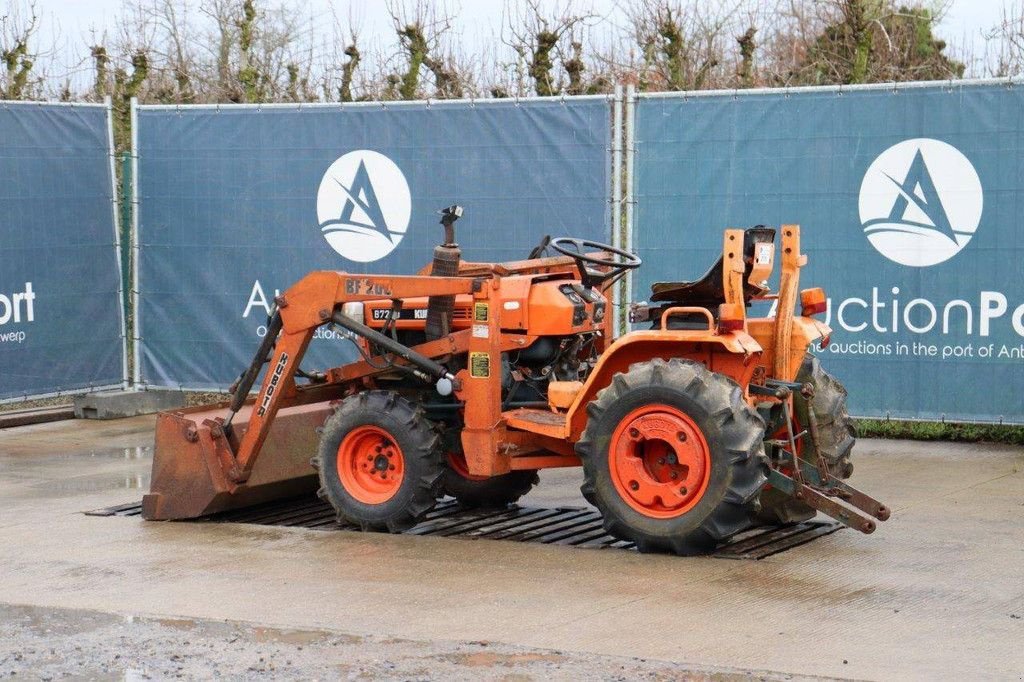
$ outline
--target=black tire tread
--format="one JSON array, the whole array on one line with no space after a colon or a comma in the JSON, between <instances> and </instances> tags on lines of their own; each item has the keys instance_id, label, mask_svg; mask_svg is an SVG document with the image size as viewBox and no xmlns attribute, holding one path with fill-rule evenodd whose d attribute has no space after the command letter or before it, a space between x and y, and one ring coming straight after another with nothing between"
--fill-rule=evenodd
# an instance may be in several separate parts
<instances>
[{"instance_id":1,"label":"black tire tread","mask_svg":"<svg viewBox=\"0 0 1024 682\"><path fill-rule=\"evenodd\" d=\"M813 410L818 428L821 451L815 451L814 446L809 443L812 454L808 456L813 462L819 456L824 458L833 474L844 479L853 474L850 459L857 435L853 421L848 412L847 403L848 392L841 382L823 369L818 358L808 352L797 376L798 383L811 383L815 389L814 398L809 402L802 398L795 401L796 418L804 424L808 423L808 411Z\"/></svg>"},{"instance_id":2,"label":"black tire tread","mask_svg":"<svg viewBox=\"0 0 1024 682\"><path fill-rule=\"evenodd\" d=\"M318 495L328 500L336 510L338 524L354 524L366 531L385 531L395 533L408 529L435 506L444 471L439 452L440 438L432 423L426 419L424 411L393 391L363 391L342 401L323 426L319 452L311 461L311 465L318 471L320 480ZM336 452L337 444L352 427L352 420L368 419L385 413L391 422L400 426L408 443L402 447L407 477L414 476L403 482L405 500L400 507L383 516L376 509L369 514L365 506L343 495L327 477L329 468L323 465Z\"/></svg>"},{"instance_id":3,"label":"black tire tread","mask_svg":"<svg viewBox=\"0 0 1024 682\"><path fill-rule=\"evenodd\" d=\"M604 529L610 534L620 539L634 542L640 551L666 551L684 555L705 553L730 536L748 527L759 493L766 481L768 461L764 451L764 420L745 402L741 387L728 377L710 371L701 363L680 359L654 359L631 365L626 373L618 373L587 407L588 424L575 448L583 462L584 480L580 490L585 498L602 512ZM614 513L599 492L597 477L598 466L607 466L607 456L596 441L599 419L631 390L641 387L671 388L692 396L703 403L722 436L722 448L728 455L731 478L720 502L695 530L682 536L659 536L639 529Z\"/></svg>"},{"instance_id":4,"label":"black tire tread","mask_svg":"<svg viewBox=\"0 0 1024 682\"><path fill-rule=\"evenodd\" d=\"M809 423L809 411L813 410L818 429L819 442L822 447L820 453L815 447L809 435L805 436L801 457L814 465L823 456L833 476L848 479L854 470L850 459L856 440L856 430L847 408L847 390L836 378L823 369L818 358L807 352L796 377L798 383L811 383L814 387L814 397L809 401L798 393L794 397L794 417L805 429ZM760 496L760 511L756 514L759 521L774 524L786 524L809 520L817 514L815 509L774 489L767 489Z\"/></svg>"},{"instance_id":5,"label":"black tire tread","mask_svg":"<svg viewBox=\"0 0 1024 682\"><path fill-rule=\"evenodd\" d=\"M500 508L516 502L530 491L540 481L536 470L514 471L479 481L464 478L450 467L446 466L443 478L442 487L444 493L456 499L462 508Z\"/></svg>"}]
</instances>

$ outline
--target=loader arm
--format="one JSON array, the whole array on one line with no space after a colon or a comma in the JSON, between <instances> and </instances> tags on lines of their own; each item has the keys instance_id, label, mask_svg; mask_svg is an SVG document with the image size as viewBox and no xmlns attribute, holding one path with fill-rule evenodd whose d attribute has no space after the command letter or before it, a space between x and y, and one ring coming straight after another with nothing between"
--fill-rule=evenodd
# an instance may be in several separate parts
<instances>
[{"instance_id":1,"label":"loader arm","mask_svg":"<svg viewBox=\"0 0 1024 682\"><path fill-rule=\"evenodd\" d=\"M421 276L378 276L354 275L333 271L317 271L309 274L275 300L280 323L270 325L271 330L278 326L281 330L274 343L262 344L249 369L236 388L229 415L219 429L215 430L218 458L231 480L239 484L247 480L277 413L287 396L294 394L295 373L317 328L326 324L335 323L388 349L436 379L444 378L447 373L442 366L430 359L357 322L345 318L337 309L346 303L382 299L400 299L419 296L468 294L480 286L476 280L468 278ZM260 367L269 359L269 364L244 434L234 448L231 420L245 401Z\"/></svg>"}]
</instances>

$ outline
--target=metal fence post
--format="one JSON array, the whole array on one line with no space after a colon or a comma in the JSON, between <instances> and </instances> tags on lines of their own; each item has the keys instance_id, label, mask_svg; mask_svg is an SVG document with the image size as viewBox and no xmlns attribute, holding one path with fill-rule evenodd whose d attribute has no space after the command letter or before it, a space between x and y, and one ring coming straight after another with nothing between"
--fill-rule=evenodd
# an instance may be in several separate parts
<instances>
[{"instance_id":1,"label":"metal fence post","mask_svg":"<svg viewBox=\"0 0 1024 682\"><path fill-rule=\"evenodd\" d=\"M626 85L625 100L624 125L625 183L625 216L624 249L631 252L635 252L635 234L634 211L636 202L633 184L634 184L635 132L635 121L637 97L634 84L630 83ZM633 279L630 272L625 279L626 285L626 304L633 300Z\"/></svg>"},{"instance_id":2,"label":"metal fence post","mask_svg":"<svg viewBox=\"0 0 1024 682\"><path fill-rule=\"evenodd\" d=\"M121 174L120 193L120 223L121 235L120 242L122 277L122 281L126 283L131 282L131 237L132 213L132 170L131 153L127 151L122 151L119 156ZM131 302L130 286L125 286L123 290L123 298L122 303L125 321L132 319L130 310Z\"/></svg>"},{"instance_id":3,"label":"metal fence post","mask_svg":"<svg viewBox=\"0 0 1024 682\"><path fill-rule=\"evenodd\" d=\"M622 127L623 105L623 88L621 84L616 84L614 88L613 101L611 164L612 190L612 227L611 242L615 247L623 248L624 238L622 220ZM625 281L618 282L612 291L613 304L617 312L614 323L614 336L622 335L626 329L625 314L622 306L627 286ZM627 271L625 278L631 277L631 273Z\"/></svg>"}]
</instances>

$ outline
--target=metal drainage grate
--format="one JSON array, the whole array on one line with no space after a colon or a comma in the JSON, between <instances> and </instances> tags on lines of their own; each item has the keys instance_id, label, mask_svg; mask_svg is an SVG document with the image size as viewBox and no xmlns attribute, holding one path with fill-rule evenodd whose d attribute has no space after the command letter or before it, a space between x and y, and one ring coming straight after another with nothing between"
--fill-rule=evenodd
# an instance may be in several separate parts
<instances>
[{"instance_id":1,"label":"metal drainage grate","mask_svg":"<svg viewBox=\"0 0 1024 682\"><path fill-rule=\"evenodd\" d=\"M594 509L575 507L542 508L513 505L503 509L464 510L453 500L443 500L416 525L404 534L470 538L481 538L601 549L608 548L635 550L634 543L613 538L604 531L600 514ZM334 509L327 502L314 498L304 497L253 506L248 508L218 513L197 519L202 522L237 523L305 528L325 531L358 530L356 526L336 524ZM796 524L755 528L736 535L711 555L718 558L759 560L807 543L839 530L842 526L837 522L814 520ZM86 512L87 515L132 517L141 515L141 503L132 503Z\"/></svg>"}]
</instances>

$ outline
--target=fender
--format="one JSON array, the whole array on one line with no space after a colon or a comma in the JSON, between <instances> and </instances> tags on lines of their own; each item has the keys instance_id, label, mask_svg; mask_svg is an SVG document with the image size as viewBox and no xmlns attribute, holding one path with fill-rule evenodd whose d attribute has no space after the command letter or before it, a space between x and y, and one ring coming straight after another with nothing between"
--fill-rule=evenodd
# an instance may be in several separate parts
<instances>
[{"instance_id":1,"label":"fender","mask_svg":"<svg viewBox=\"0 0 1024 682\"><path fill-rule=\"evenodd\" d=\"M734 379L745 391L763 353L762 347L754 337L742 330L720 333L713 330L648 330L631 332L617 339L603 354L567 412L566 428L568 438L574 442L580 438L587 424L586 406L595 398L599 390L609 385L615 374L625 372L632 364L658 358L666 359L683 358L701 362L712 371L724 374Z\"/></svg>"},{"instance_id":2,"label":"fender","mask_svg":"<svg viewBox=\"0 0 1024 682\"><path fill-rule=\"evenodd\" d=\"M795 381L798 372L808 348L817 341L827 344L826 340L831 334L832 330L822 322L806 316L794 316L792 320L788 347L785 351L786 367L776 366L775 339L775 326L776 322L774 318L756 318L748 320L748 330L765 352L760 363L766 376L774 377L788 381Z\"/></svg>"}]
</instances>

